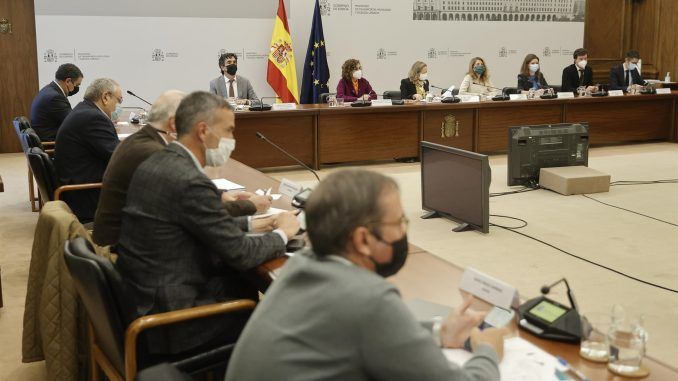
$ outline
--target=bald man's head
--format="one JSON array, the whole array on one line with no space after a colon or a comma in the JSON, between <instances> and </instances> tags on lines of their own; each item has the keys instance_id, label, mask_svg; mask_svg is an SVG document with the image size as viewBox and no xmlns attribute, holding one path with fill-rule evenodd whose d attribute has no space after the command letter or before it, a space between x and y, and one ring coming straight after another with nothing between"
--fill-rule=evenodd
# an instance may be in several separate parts
<instances>
[{"instance_id":1,"label":"bald man's head","mask_svg":"<svg viewBox=\"0 0 678 381\"><path fill-rule=\"evenodd\" d=\"M174 125L174 116L181 100L185 97L186 93L178 90L169 90L160 95L153 104L148 116L148 123L153 125L155 128L170 132L175 132Z\"/></svg>"}]
</instances>

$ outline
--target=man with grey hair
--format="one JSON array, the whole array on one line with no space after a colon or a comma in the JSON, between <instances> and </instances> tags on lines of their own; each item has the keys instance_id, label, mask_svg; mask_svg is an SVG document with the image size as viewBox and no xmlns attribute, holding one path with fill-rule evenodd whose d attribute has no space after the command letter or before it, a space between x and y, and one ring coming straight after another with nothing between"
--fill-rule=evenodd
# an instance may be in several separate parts
<instances>
[{"instance_id":1,"label":"man with grey hair","mask_svg":"<svg viewBox=\"0 0 678 381\"><path fill-rule=\"evenodd\" d=\"M481 332L476 328L484 317L483 313L469 310L470 298L452 314L429 331L423 328L404 304L396 287L384 279L397 273L405 263L408 252L407 229L408 221L401 206L399 189L393 179L374 172L355 169L336 172L324 179L312 193L305 207L307 232L314 252L298 253L288 261L247 324L230 359L226 380L296 380L301 378L305 380L351 380L490 381L499 380L498 364L503 350L504 329L487 329ZM439 346L461 348L469 336L475 354L462 368L448 363Z\"/></svg>"},{"instance_id":2,"label":"man with grey hair","mask_svg":"<svg viewBox=\"0 0 678 381\"><path fill-rule=\"evenodd\" d=\"M103 175L113 152L119 142L112 119L123 100L121 88L116 81L108 78L100 78L94 80L85 91L84 100L77 105L64 120L59 129L56 137L55 158L55 165L61 184L67 185L74 184L97 183L102 181ZM94 217L100 193L98 189L65 192L63 198L81 222L91 222Z\"/></svg>"},{"instance_id":3,"label":"man with grey hair","mask_svg":"<svg viewBox=\"0 0 678 381\"><path fill-rule=\"evenodd\" d=\"M154 314L239 298L258 299L257 289L248 283L242 272L253 268L266 261L284 254L287 240L298 232L300 226L293 213L285 212L270 220L268 233L253 236L247 235L222 204L220 192L202 170L205 165L219 166L227 160L234 147L235 114L225 99L206 92L194 92L183 98L176 112L175 121L178 139L139 165L132 178L123 210L120 238L117 249L119 255L116 265L134 297L139 315ZM159 328L149 331L146 340L149 352L155 354L175 354L218 343L235 342L248 316L238 314L183 323L177 326Z\"/></svg>"}]
</instances>

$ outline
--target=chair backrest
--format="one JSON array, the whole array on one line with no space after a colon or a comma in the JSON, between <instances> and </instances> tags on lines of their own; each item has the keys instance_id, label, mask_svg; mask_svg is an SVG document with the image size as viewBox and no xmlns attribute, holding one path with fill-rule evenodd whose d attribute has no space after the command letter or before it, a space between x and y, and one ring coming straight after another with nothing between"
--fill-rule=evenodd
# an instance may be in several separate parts
<instances>
[{"instance_id":1,"label":"chair backrest","mask_svg":"<svg viewBox=\"0 0 678 381\"><path fill-rule=\"evenodd\" d=\"M20 134L19 133L28 128L32 128L30 121L24 116L20 116L14 118L13 122L15 130L18 136Z\"/></svg>"},{"instance_id":2,"label":"chair backrest","mask_svg":"<svg viewBox=\"0 0 678 381\"><path fill-rule=\"evenodd\" d=\"M125 374L124 347L124 340L125 330L127 325L123 323L110 282L103 267L109 266L113 268L112 263L107 259L96 255L91 246L84 238L80 237L65 243L64 258L72 278L74 285L87 312L94 331L96 343L120 374Z\"/></svg>"},{"instance_id":3,"label":"chair backrest","mask_svg":"<svg viewBox=\"0 0 678 381\"><path fill-rule=\"evenodd\" d=\"M561 91L562 87L561 85L550 85L551 89L552 87L556 93Z\"/></svg>"},{"instance_id":4,"label":"chair backrest","mask_svg":"<svg viewBox=\"0 0 678 381\"><path fill-rule=\"evenodd\" d=\"M59 184L54 165L50 157L41 149L37 147L29 148L26 153L29 165L39 189L41 196L45 202L49 201L53 201L55 190L58 188ZM26 134L22 133L25 138Z\"/></svg>"},{"instance_id":5,"label":"chair backrest","mask_svg":"<svg viewBox=\"0 0 678 381\"><path fill-rule=\"evenodd\" d=\"M334 95L331 93L321 93L319 97L319 103L321 104L325 104L328 102L328 98L330 95Z\"/></svg>"},{"instance_id":6,"label":"chair backrest","mask_svg":"<svg viewBox=\"0 0 678 381\"><path fill-rule=\"evenodd\" d=\"M41 139L40 138L35 131L31 128L25 128L22 133L26 135L27 139L27 143L31 149L32 148L37 147L43 150L44 150Z\"/></svg>"},{"instance_id":7,"label":"chair backrest","mask_svg":"<svg viewBox=\"0 0 678 381\"><path fill-rule=\"evenodd\" d=\"M400 100L401 98L401 92L398 90L393 90L391 91L384 91L383 96L384 99L389 99Z\"/></svg>"},{"instance_id":8,"label":"chair backrest","mask_svg":"<svg viewBox=\"0 0 678 381\"><path fill-rule=\"evenodd\" d=\"M521 90L516 87L504 87L503 90L504 94L508 95L513 94L519 94Z\"/></svg>"}]
</instances>

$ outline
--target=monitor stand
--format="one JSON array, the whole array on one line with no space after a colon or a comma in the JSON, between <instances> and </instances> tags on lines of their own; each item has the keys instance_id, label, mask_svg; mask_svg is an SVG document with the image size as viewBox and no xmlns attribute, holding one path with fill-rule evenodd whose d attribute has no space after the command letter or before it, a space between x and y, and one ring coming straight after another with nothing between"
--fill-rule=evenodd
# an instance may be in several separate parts
<instances>
[{"instance_id":1,"label":"monitor stand","mask_svg":"<svg viewBox=\"0 0 678 381\"><path fill-rule=\"evenodd\" d=\"M431 211L426 213L419 218L424 219L440 218L442 217L439 213L435 211Z\"/></svg>"},{"instance_id":2,"label":"monitor stand","mask_svg":"<svg viewBox=\"0 0 678 381\"><path fill-rule=\"evenodd\" d=\"M460 223L458 226L451 230L454 232L461 232L473 230L475 229L467 223Z\"/></svg>"}]
</instances>

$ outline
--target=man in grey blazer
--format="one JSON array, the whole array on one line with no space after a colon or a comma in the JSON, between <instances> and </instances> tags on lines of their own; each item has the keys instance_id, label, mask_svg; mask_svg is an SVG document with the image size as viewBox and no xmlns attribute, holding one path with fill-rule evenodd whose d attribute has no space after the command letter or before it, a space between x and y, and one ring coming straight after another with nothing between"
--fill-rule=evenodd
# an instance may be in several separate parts
<instances>
[{"instance_id":1,"label":"man in grey blazer","mask_svg":"<svg viewBox=\"0 0 678 381\"><path fill-rule=\"evenodd\" d=\"M220 192L202 170L205 165L219 166L227 160L234 145L233 134L235 119L233 110L224 99L206 92L194 92L183 98L176 112L175 121L178 139L143 162L134 173L127 194L126 204L122 212L121 229L116 266L132 293L140 316L242 298L257 299L257 290L245 281L242 272L283 254L287 240L298 232L299 225L294 214L286 212L271 220L269 233L253 236L245 234L246 217L237 220L230 216L222 203ZM217 343L232 342L237 338L246 320L246 314L207 319L202 319L149 331L146 337L149 351L154 354L174 354Z\"/></svg>"},{"instance_id":2,"label":"man in grey blazer","mask_svg":"<svg viewBox=\"0 0 678 381\"><path fill-rule=\"evenodd\" d=\"M498 381L500 377L498 365L502 355L504 329L489 328L481 332L476 328L485 314L469 310L470 298L445 320L441 320L428 330L422 327L404 304L396 287L383 278L396 274L405 263L407 256L407 221L400 202L400 194L394 180L375 172L354 169L332 173L315 188L305 207L307 231L314 252L298 253L288 261L253 314L239 339L228 366L226 381L272 380L375 381ZM474 356L462 367L448 363L439 346L461 348L470 335Z\"/></svg>"},{"instance_id":3,"label":"man in grey blazer","mask_svg":"<svg viewBox=\"0 0 678 381\"><path fill-rule=\"evenodd\" d=\"M257 96L249 80L245 77L236 75L237 69L237 56L233 53L225 53L220 56L218 62L222 75L216 78L210 82L210 92L226 98L236 98L242 100L246 103L250 100L257 99Z\"/></svg>"}]
</instances>

